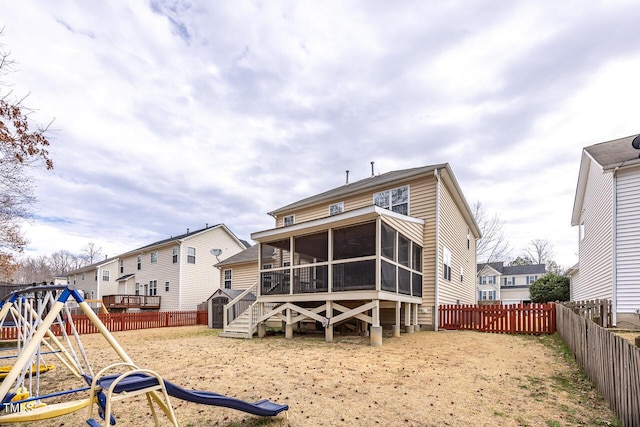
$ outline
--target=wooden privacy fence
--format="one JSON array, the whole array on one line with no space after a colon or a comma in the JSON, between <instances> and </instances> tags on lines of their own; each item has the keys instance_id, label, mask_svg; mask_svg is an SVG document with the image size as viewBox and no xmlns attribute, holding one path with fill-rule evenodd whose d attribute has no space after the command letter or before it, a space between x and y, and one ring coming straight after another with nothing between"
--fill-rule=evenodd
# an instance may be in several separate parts
<instances>
[{"instance_id":1,"label":"wooden privacy fence","mask_svg":"<svg viewBox=\"0 0 640 427\"><path fill-rule=\"evenodd\" d=\"M627 340L608 331L587 318L575 313L569 308L559 304L555 307L557 311L557 327L558 333L571 351L589 379L594 383L613 411L625 426L640 426L640 348L635 347Z\"/></svg>"},{"instance_id":2,"label":"wooden privacy fence","mask_svg":"<svg viewBox=\"0 0 640 427\"><path fill-rule=\"evenodd\" d=\"M595 299L597 300L583 301L563 302L561 304L570 309L575 313L590 319L599 325L606 328L612 326L611 305L611 300L603 299Z\"/></svg>"},{"instance_id":3,"label":"wooden privacy fence","mask_svg":"<svg viewBox=\"0 0 640 427\"><path fill-rule=\"evenodd\" d=\"M110 332L166 327L183 326L188 326L208 323L208 315L207 311L194 311L148 312L121 313L99 314L97 315ZM72 317L73 323L76 329L79 334L89 334L99 332L97 327L92 323L86 315L82 314L77 314ZM0 339L5 340L17 339L17 328L13 326L3 326L0 332ZM57 335L61 335L60 324L53 324L51 327L53 332ZM63 324L68 335L72 332L70 323L65 321Z\"/></svg>"},{"instance_id":4,"label":"wooden privacy fence","mask_svg":"<svg viewBox=\"0 0 640 427\"><path fill-rule=\"evenodd\" d=\"M439 305L439 328L453 330L475 330L485 332L521 334L554 334L556 326L554 303L539 304L497 305L480 306L476 305Z\"/></svg>"}]
</instances>

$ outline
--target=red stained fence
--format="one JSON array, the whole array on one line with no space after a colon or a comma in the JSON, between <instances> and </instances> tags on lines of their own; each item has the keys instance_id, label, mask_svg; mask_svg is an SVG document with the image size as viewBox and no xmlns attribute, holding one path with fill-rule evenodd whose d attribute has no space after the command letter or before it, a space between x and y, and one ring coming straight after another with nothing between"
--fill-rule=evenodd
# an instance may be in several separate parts
<instances>
[{"instance_id":1,"label":"red stained fence","mask_svg":"<svg viewBox=\"0 0 640 427\"><path fill-rule=\"evenodd\" d=\"M556 312L554 303L539 304L497 305L478 306L474 305L439 305L439 328L453 330L475 330L485 332L520 334L553 334L556 330Z\"/></svg>"},{"instance_id":2,"label":"red stained fence","mask_svg":"<svg viewBox=\"0 0 640 427\"><path fill-rule=\"evenodd\" d=\"M119 313L101 314L97 315L110 332L166 327L199 325L208 323L208 315L207 311L197 311L150 312ZM97 327L92 323L86 315L83 314L73 315L73 323L76 329L79 334L89 334L99 332ZM16 327L3 327L0 331L0 340L10 340L17 339L17 331ZM51 328L56 335L61 335L60 325L54 324ZM66 333L71 334L71 325L67 322L65 322Z\"/></svg>"}]
</instances>

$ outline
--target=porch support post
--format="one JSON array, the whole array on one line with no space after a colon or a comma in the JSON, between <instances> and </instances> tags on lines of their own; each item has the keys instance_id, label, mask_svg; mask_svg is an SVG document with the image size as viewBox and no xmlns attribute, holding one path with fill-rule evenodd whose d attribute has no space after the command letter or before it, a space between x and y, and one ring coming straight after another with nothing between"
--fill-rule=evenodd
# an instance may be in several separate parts
<instances>
[{"instance_id":1,"label":"porch support post","mask_svg":"<svg viewBox=\"0 0 640 427\"><path fill-rule=\"evenodd\" d=\"M263 339L266 334L266 322L262 322L258 323L257 327L258 331L258 337ZM259 301L258 306L258 318L261 318L264 314L264 303Z\"/></svg>"},{"instance_id":2,"label":"porch support post","mask_svg":"<svg viewBox=\"0 0 640 427\"><path fill-rule=\"evenodd\" d=\"M412 317L412 312L413 304L409 303L405 303L405 332L408 333L413 333L414 331L414 326L411 321Z\"/></svg>"},{"instance_id":3,"label":"porch support post","mask_svg":"<svg viewBox=\"0 0 640 427\"><path fill-rule=\"evenodd\" d=\"M325 329L325 341L328 342L333 342L333 338L334 328L333 324L329 321ZM330 320L333 316L333 305L332 301L327 301L326 304L326 310L325 317Z\"/></svg>"},{"instance_id":4,"label":"porch support post","mask_svg":"<svg viewBox=\"0 0 640 427\"><path fill-rule=\"evenodd\" d=\"M291 322L292 319L291 310L289 307L286 311L285 332L285 338L289 339L293 338L293 326Z\"/></svg>"},{"instance_id":5,"label":"porch support post","mask_svg":"<svg viewBox=\"0 0 640 427\"><path fill-rule=\"evenodd\" d=\"M380 325L380 300L374 300L375 305L372 309L372 323L370 335L370 346L382 346L382 328Z\"/></svg>"},{"instance_id":6,"label":"porch support post","mask_svg":"<svg viewBox=\"0 0 640 427\"><path fill-rule=\"evenodd\" d=\"M418 323L418 314L419 304L412 304L412 311L413 319L414 331L418 331L420 330L420 326Z\"/></svg>"},{"instance_id":7,"label":"porch support post","mask_svg":"<svg viewBox=\"0 0 640 427\"><path fill-rule=\"evenodd\" d=\"M395 313L395 323L393 327L393 336L396 337L400 337L401 331L401 307L402 303L399 301L396 302Z\"/></svg>"}]
</instances>

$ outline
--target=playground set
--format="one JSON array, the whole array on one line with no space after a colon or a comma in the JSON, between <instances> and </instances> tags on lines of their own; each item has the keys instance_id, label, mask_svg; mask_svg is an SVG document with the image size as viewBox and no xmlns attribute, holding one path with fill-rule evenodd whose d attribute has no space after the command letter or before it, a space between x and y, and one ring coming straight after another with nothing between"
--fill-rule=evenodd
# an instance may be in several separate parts
<instances>
[{"instance_id":1,"label":"playground set","mask_svg":"<svg viewBox=\"0 0 640 427\"><path fill-rule=\"evenodd\" d=\"M14 292L0 302L0 327L17 327L18 337L13 347L0 349L0 364L7 363L0 368L0 423L28 422L58 417L83 409L87 410L87 424L93 427L117 424L112 408L115 402L138 396L145 396L155 423L159 425L157 407L175 427L179 425L170 402L171 397L201 404L225 407L264 417L277 416L280 412L288 410L288 405L277 404L266 399L251 403L208 391L188 390L163 379L157 372L137 366L102 322L74 286L36 286ZM75 327L69 306L73 301L97 328L119 360L95 371ZM46 384L47 372L63 367L68 370L80 385L74 388L57 390L60 384ZM57 366L48 362L44 359L55 359ZM94 410L102 420L94 418ZM74 395L74 400L64 400Z\"/></svg>"}]
</instances>

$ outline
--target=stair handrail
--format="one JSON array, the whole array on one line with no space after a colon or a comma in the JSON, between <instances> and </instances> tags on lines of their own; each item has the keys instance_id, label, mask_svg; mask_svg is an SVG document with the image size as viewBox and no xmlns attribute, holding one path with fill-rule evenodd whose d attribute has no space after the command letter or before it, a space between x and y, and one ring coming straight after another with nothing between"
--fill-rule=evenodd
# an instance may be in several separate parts
<instances>
[{"instance_id":1,"label":"stair handrail","mask_svg":"<svg viewBox=\"0 0 640 427\"><path fill-rule=\"evenodd\" d=\"M258 282L256 282L246 289L239 295L227 304L224 306L223 315L223 328L226 328L229 324L228 313L229 309L233 307L241 301L250 293L257 291ZM236 317L239 315L243 313L238 313ZM253 304L249 306L251 308ZM233 321L234 319L230 320Z\"/></svg>"}]
</instances>

